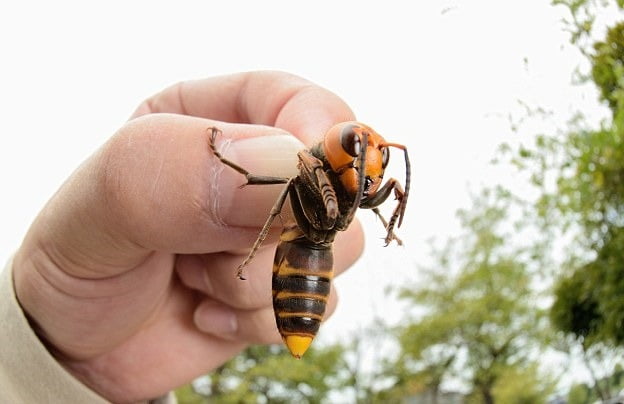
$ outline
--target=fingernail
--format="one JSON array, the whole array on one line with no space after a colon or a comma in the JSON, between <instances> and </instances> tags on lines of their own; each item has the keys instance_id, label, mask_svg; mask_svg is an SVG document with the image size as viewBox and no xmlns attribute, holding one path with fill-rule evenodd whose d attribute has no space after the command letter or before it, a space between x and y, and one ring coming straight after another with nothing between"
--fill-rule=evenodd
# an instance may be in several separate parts
<instances>
[{"instance_id":1,"label":"fingernail","mask_svg":"<svg viewBox=\"0 0 624 404\"><path fill-rule=\"evenodd\" d=\"M290 135L280 134L239 139L224 147L223 156L254 175L290 178L298 173L297 165L298 161L297 153L306 147L298 139ZM228 199L220 198L222 217L225 224L236 226L262 226L266 217L285 184L269 185L252 185L241 188L237 188L247 182L245 176L226 166L221 173L223 180L219 184L231 184L232 189L229 193L221 189L222 196Z\"/></svg>"},{"instance_id":2,"label":"fingernail","mask_svg":"<svg viewBox=\"0 0 624 404\"><path fill-rule=\"evenodd\" d=\"M225 306L216 302L207 302L202 304L195 310L194 317L194 321L197 328L203 332L222 337L234 334L238 327L236 315L232 310Z\"/></svg>"},{"instance_id":3,"label":"fingernail","mask_svg":"<svg viewBox=\"0 0 624 404\"><path fill-rule=\"evenodd\" d=\"M244 138L232 142L230 149L226 151L227 156L252 173L259 175L289 177L297 174L297 153L306 147L298 139L291 135L283 134L274 135Z\"/></svg>"}]
</instances>

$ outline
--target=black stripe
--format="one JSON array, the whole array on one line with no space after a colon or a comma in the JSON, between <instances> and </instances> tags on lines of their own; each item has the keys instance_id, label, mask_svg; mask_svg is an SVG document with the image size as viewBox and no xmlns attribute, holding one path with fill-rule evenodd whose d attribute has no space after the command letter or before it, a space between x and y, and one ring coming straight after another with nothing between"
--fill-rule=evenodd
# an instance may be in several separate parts
<instances>
[{"instance_id":1,"label":"black stripe","mask_svg":"<svg viewBox=\"0 0 624 404\"><path fill-rule=\"evenodd\" d=\"M276 321L278 329L282 335L285 334L299 334L301 333L314 335L317 333L320 326L320 321L309 317L290 317L280 318L276 317Z\"/></svg>"},{"instance_id":2,"label":"black stripe","mask_svg":"<svg viewBox=\"0 0 624 404\"><path fill-rule=\"evenodd\" d=\"M306 279L312 281L326 282L330 282L331 280L332 279L326 276L314 275L307 274L304 272L301 273L292 273L286 276L282 276L280 277L289 278L297 278Z\"/></svg>"},{"instance_id":3,"label":"black stripe","mask_svg":"<svg viewBox=\"0 0 624 404\"><path fill-rule=\"evenodd\" d=\"M329 280L324 280L325 278L305 276L290 276L286 277L273 275L272 285L273 291L281 292L283 291L288 292L301 294L301 293L322 295L323 296L328 296L330 291L330 284Z\"/></svg>"},{"instance_id":4,"label":"black stripe","mask_svg":"<svg viewBox=\"0 0 624 404\"><path fill-rule=\"evenodd\" d=\"M323 271L328 271L333 269L333 254L331 249L331 245L315 244L304 238L299 240L288 243L288 248L284 248L281 252L280 258L286 261L291 268L296 269L303 269L308 272Z\"/></svg>"},{"instance_id":5,"label":"black stripe","mask_svg":"<svg viewBox=\"0 0 624 404\"><path fill-rule=\"evenodd\" d=\"M296 313L298 312L314 314L322 316L325 312L326 304L324 301L309 298L293 297L286 298L273 300L273 306L276 313Z\"/></svg>"}]
</instances>

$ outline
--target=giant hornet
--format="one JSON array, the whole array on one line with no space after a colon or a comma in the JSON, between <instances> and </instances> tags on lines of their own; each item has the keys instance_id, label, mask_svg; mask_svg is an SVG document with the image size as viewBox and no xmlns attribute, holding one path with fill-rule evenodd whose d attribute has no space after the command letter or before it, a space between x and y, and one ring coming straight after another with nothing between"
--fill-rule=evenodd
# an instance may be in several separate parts
<instances>
[{"instance_id":1,"label":"giant hornet","mask_svg":"<svg viewBox=\"0 0 624 404\"><path fill-rule=\"evenodd\" d=\"M298 164L299 174L290 178L253 175L235 163L223 157L216 148L215 141L221 131L213 126L207 130L211 131L209 145L213 153L221 162L245 176L249 185L286 184L271 210L268 218L247 257L238 267L237 277L244 280L243 269L252 259L265 239L274 220L280 213L288 195L295 220L286 223L280 237L274 260L272 282L273 306L278 330L293 357L299 358L305 353L316 334L324 315L333 275L333 261L332 244L337 232L346 230L353 219L358 208L371 209L380 219L386 229L385 244L389 244L392 240L401 241L393 232L395 225L400 226L404 216L410 186L410 165L406 146L394 143L389 143L371 128L359 122L344 122L334 126L325 134L324 139L307 150L298 152ZM405 191L396 179L391 178L381 187L383 175L389 160L389 146L404 150L406 170ZM377 207L386 200L393 191L398 202L389 221L385 220Z\"/></svg>"}]
</instances>

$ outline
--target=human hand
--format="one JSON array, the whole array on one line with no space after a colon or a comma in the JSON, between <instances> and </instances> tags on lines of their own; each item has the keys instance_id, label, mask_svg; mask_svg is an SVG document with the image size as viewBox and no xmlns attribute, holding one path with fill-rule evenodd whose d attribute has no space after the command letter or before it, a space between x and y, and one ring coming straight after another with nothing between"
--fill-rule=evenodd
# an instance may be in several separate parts
<instances>
[{"instance_id":1,"label":"human hand","mask_svg":"<svg viewBox=\"0 0 624 404\"><path fill-rule=\"evenodd\" d=\"M250 171L258 174L286 176L295 174L296 151L305 147L287 133L292 133L308 146L334 124L355 118L346 104L330 92L294 76L273 72L256 72L181 83L150 98L138 108L132 119L70 177L37 217L15 257L13 269L16 295L48 349L71 373L108 400L128 402L154 398L215 368L251 344L279 342L271 305L271 263L279 229L275 229L246 270L247 282L236 279L236 269L256 237L283 185L239 187L245 178L219 162L208 148L208 127L217 126L224 134L221 140L232 139L224 154ZM363 235L358 222L336 238L335 269L338 274L352 264L362 251ZM327 308L331 314L337 301L333 290Z\"/></svg>"}]
</instances>

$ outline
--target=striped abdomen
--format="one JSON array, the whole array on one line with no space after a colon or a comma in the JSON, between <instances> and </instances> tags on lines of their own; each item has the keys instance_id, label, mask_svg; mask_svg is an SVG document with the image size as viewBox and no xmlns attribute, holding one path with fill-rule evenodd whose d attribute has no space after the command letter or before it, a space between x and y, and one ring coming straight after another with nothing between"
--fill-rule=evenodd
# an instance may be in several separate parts
<instances>
[{"instance_id":1,"label":"striped abdomen","mask_svg":"<svg viewBox=\"0 0 624 404\"><path fill-rule=\"evenodd\" d=\"M302 356L317 333L324 314L330 290L333 273L333 257L331 244L315 244L304 238L298 227L292 226L283 231L280 242L277 248L273 268L273 305L278 329L292 355L298 358Z\"/></svg>"}]
</instances>

